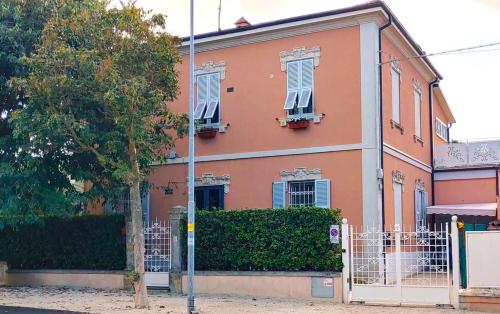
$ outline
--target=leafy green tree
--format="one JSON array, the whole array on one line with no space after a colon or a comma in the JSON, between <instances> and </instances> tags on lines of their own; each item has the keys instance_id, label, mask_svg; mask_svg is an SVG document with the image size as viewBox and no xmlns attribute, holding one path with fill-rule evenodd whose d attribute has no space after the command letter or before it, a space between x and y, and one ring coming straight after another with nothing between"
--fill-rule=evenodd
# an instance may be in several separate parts
<instances>
[{"instance_id":1,"label":"leafy green tree","mask_svg":"<svg viewBox=\"0 0 500 314\"><path fill-rule=\"evenodd\" d=\"M14 89L8 81L15 78L25 78L28 74L28 67L23 61L23 57L31 55L46 23L59 6L55 0L37 1L15 0L0 1L0 228L7 224L30 223L38 219L40 215L46 214L62 216L71 214L78 210L83 200L83 194L79 194L71 184L68 176L62 169L67 168L73 158L54 144L36 148L31 145L29 137L19 134L13 134L12 121L12 114L15 110L22 109L29 102L22 90Z\"/></svg>"},{"instance_id":2,"label":"leafy green tree","mask_svg":"<svg viewBox=\"0 0 500 314\"><path fill-rule=\"evenodd\" d=\"M107 9L107 2L95 0L66 0L72 10L68 12L60 11L47 21L38 47L32 55L24 60L30 69L27 79L12 79L12 85L21 89L30 99L29 105L13 112L14 134L29 138L32 146L40 149L55 142L69 155L89 154L105 174L97 179L129 187L132 228L128 231L133 240L134 269L130 274L134 282L136 307L143 308L149 306L144 280L144 239L139 187L152 162L162 158L166 149L173 144L173 136L183 136L187 125L187 116L170 113L167 103L177 96L178 84L175 66L180 60L177 50L178 40L165 32L165 17L161 15L152 15L137 7L132 2L115 9Z\"/></svg>"}]
</instances>

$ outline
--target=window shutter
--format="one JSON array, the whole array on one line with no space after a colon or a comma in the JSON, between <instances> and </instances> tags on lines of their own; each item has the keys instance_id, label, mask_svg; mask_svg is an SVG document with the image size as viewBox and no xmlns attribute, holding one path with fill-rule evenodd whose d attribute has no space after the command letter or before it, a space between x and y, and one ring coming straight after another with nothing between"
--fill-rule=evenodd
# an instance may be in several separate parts
<instances>
[{"instance_id":1,"label":"window shutter","mask_svg":"<svg viewBox=\"0 0 500 314\"><path fill-rule=\"evenodd\" d=\"M213 118L214 115L216 110L219 103L220 95L220 77L219 73L214 73L209 75L209 92L208 99L209 97L208 105L205 116L204 117L205 119L209 119Z\"/></svg>"},{"instance_id":2,"label":"window shutter","mask_svg":"<svg viewBox=\"0 0 500 314\"><path fill-rule=\"evenodd\" d=\"M415 223L416 227L421 226L422 222L422 203L421 190L416 189L415 192L415 201L414 199L415 205Z\"/></svg>"},{"instance_id":3,"label":"window shutter","mask_svg":"<svg viewBox=\"0 0 500 314\"><path fill-rule=\"evenodd\" d=\"M421 95L419 92L415 91L414 90L414 94L415 114L415 135L418 135L416 136L421 137Z\"/></svg>"},{"instance_id":4,"label":"window shutter","mask_svg":"<svg viewBox=\"0 0 500 314\"><path fill-rule=\"evenodd\" d=\"M312 59L309 59L301 61L301 88L304 89L312 89L313 83L313 63Z\"/></svg>"},{"instance_id":5,"label":"window shutter","mask_svg":"<svg viewBox=\"0 0 500 314\"><path fill-rule=\"evenodd\" d=\"M199 75L197 78L197 106L195 110L194 117L196 119L201 119L204 111L207 104L208 99L208 92L207 88L208 80L208 76L206 75Z\"/></svg>"},{"instance_id":6,"label":"window shutter","mask_svg":"<svg viewBox=\"0 0 500 314\"><path fill-rule=\"evenodd\" d=\"M427 216L428 198L428 192L424 191L423 192L422 209L421 213L423 222L425 224L427 224Z\"/></svg>"},{"instance_id":7,"label":"window shutter","mask_svg":"<svg viewBox=\"0 0 500 314\"><path fill-rule=\"evenodd\" d=\"M330 180L328 179L318 179L320 180L315 180L315 203L316 207L325 208L330 208Z\"/></svg>"},{"instance_id":8,"label":"window shutter","mask_svg":"<svg viewBox=\"0 0 500 314\"><path fill-rule=\"evenodd\" d=\"M298 60L293 62L288 62L287 65L287 85L288 91L295 90L299 89L299 64Z\"/></svg>"},{"instance_id":9,"label":"window shutter","mask_svg":"<svg viewBox=\"0 0 500 314\"><path fill-rule=\"evenodd\" d=\"M275 208L285 208L285 186L286 182L278 181L277 182L273 182L272 189L272 207Z\"/></svg>"},{"instance_id":10,"label":"window shutter","mask_svg":"<svg viewBox=\"0 0 500 314\"><path fill-rule=\"evenodd\" d=\"M145 222L149 221L150 207L150 192L148 191L141 199L141 204L143 216L144 223Z\"/></svg>"},{"instance_id":11,"label":"window shutter","mask_svg":"<svg viewBox=\"0 0 500 314\"><path fill-rule=\"evenodd\" d=\"M400 75L396 70L392 69L391 75L392 79L392 118L395 122L400 123Z\"/></svg>"}]
</instances>

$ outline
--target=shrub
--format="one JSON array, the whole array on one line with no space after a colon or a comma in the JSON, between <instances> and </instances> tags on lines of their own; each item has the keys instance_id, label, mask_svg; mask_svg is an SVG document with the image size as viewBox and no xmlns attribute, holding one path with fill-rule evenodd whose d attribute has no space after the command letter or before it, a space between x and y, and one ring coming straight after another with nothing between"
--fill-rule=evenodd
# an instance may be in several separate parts
<instances>
[{"instance_id":1,"label":"shrub","mask_svg":"<svg viewBox=\"0 0 500 314\"><path fill-rule=\"evenodd\" d=\"M124 227L124 217L120 215L109 215L105 216L83 216L67 219L50 217L41 219L40 223L29 225L20 225L17 229L7 228L0 231L0 260L6 260L10 268L19 269L79 269L102 270L123 270L126 265L125 237L122 231Z\"/></svg>"},{"instance_id":2,"label":"shrub","mask_svg":"<svg viewBox=\"0 0 500 314\"><path fill-rule=\"evenodd\" d=\"M339 210L319 208L293 208L289 209L267 209L232 211L197 211L195 229L195 270L211 270L228 271L239 270L268 271L339 271L342 267L340 245L332 245L329 241L329 228L331 224L340 224ZM187 218L185 214L181 219L180 226L183 237L182 244L183 261L185 267L187 259Z\"/></svg>"}]
</instances>

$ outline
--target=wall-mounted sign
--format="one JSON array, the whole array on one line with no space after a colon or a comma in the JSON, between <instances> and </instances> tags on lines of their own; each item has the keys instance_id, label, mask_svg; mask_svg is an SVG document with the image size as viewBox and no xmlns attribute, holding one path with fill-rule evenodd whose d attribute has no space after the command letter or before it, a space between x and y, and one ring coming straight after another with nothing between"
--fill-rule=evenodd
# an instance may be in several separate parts
<instances>
[{"instance_id":1,"label":"wall-mounted sign","mask_svg":"<svg viewBox=\"0 0 500 314\"><path fill-rule=\"evenodd\" d=\"M330 233L329 231L330 239L330 243L334 244L338 244L339 242L339 233L340 235L339 229L339 225L331 225L330 228Z\"/></svg>"}]
</instances>

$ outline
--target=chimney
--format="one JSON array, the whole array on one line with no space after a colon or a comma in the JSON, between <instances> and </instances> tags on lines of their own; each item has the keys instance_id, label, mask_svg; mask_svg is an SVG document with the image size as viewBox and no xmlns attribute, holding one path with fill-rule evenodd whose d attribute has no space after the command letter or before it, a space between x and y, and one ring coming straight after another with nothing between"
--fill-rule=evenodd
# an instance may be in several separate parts
<instances>
[{"instance_id":1,"label":"chimney","mask_svg":"<svg viewBox=\"0 0 500 314\"><path fill-rule=\"evenodd\" d=\"M244 28L252 25L243 17L242 17L234 23L236 27L236 28L240 29L238 28Z\"/></svg>"}]
</instances>

